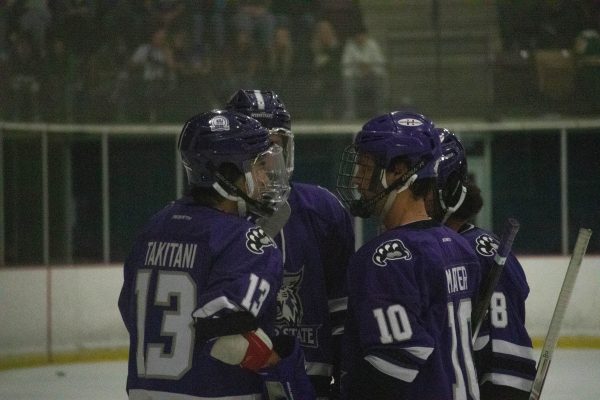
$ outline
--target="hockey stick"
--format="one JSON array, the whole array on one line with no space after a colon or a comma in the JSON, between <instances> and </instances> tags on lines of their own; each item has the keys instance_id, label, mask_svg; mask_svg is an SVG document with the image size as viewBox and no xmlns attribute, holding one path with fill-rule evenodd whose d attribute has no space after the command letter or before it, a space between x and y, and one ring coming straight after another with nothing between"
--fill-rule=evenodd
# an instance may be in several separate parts
<instances>
[{"instance_id":1,"label":"hockey stick","mask_svg":"<svg viewBox=\"0 0 600 400\"><path fill-rule=\"evenodd\" d=\"M532 400L539 400L552 358L559 336L559 333L562 322L575 282L578 273L592 233L590 229L580 228L575 245L555 308L553 315L544 343L538 364L536 373L529 399Z\"/></svg>"},{"instance_id":2,"label":"hockey stick","mask_svg":"<svg viewBox=\"0 0 600 400\"><path fill-rule=\"evenodd\" d=\"M490 270L484 285L482 287L483 291L480 291L481 295L472 313L472 324L473 328L472 335L473 344L477 337L483 321L487 313L490 304L491 298L499 280L506 260L511 250L512 245L520 227L519 223L516 219L508 218L504 232L494 258L494 264Z\"/></svg>"}]
</instances>

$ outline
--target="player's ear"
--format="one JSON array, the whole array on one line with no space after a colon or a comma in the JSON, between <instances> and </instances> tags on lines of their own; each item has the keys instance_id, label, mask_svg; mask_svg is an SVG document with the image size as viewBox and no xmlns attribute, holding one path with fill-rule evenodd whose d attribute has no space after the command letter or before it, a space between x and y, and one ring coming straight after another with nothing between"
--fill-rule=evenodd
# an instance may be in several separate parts
<instances>
[{"instance_id":1,"label":"player's ear","mask_svg":"<svg viewBox=\"0 0 600 400\"><path fill-rule=\"evenodd\" d=\"M408 168L406 162L403 161L399 159L398 159L394 161L389 169L394 175L395 178L398 178L402 176L407 172Z\"/></svg>"}]
</instances>

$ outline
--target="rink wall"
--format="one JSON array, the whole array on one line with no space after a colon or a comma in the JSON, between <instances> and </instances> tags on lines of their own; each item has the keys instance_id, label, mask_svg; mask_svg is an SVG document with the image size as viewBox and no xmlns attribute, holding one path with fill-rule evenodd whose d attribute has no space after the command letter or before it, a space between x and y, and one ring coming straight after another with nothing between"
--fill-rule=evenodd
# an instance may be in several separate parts
<instances>
[{"instance_id":1,"label":"rink wall","mask_svg":"<svg viewBox=\"0 0 600 400\"><path fill-rule=\"evenodd\" d=\"M123 358L128 342L127 333L122 323L117 306L117 300L122 282L122 266L118 264L105 265L60 266L38 267L3 267L0 271L0 368L10 360L38 359L58 359L65 354L118 354ZM596 255L584 259L561 329L561 343L579 347L600 347L600 256ZM520 257L526 273L531 290L527 304L527 326L537 345L543 340L552 316L569 260L567 256L547 257Z\"/></svg>"}]
</instances>

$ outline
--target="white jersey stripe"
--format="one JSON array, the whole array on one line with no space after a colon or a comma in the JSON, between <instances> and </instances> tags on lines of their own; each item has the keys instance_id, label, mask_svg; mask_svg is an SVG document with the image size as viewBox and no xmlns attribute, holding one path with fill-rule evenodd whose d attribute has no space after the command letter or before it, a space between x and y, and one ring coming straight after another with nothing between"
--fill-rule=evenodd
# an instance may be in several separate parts
<instances>
[{"instance_id":1,"label":"white jersey stripe","mask_svg":"<svg viewBox=\"0 0 600 400\"><path fill-rule=\"evenodd\" d=\"M239 311L241 307L231 302L225 295L220 297L216 298L207 303L202 307L193 312L192 316L198 318L207 318L224 309L235 311Z\"/></svg>"},{"instance_id":2,"label":"white jersey stripe","mask_svg":"<svg viewBox=\"0 0 600 400\"><path fill-rule=\"evenodd\" d=\"M532 360L536 360L533 354L533 349L530 347L517 345L504 340L492 339L492 348L493 352L511 355Z\"/></svg>"},{"instance_id":3,"label":"white jersey stripe","mask_svg":"<svg viewBox=\"0 0 600 400\"><path fill-rule=\"evenodd\" d=\"M406 382L412 382L416 377L419 371L415 369L411 369L403 367L393 364L378 357L371 355L369 355L364 358L368 362L375 368L379 371L385 374Z\"/></svg>"},{"instance_id":4,"label":"white jersey stripe","mask_svg":"<svg viewBox=\"0 0 600 400\"><path fill-rule=\"evenodd\" d=\"M484 374L480 380L481 385L486 382L490 382L496 385L507 386L511 387L527 392L531 390L533 382L532 380L526 379L520 377L509 375L497 373L487 373L489 374Z\"/></svg>"},{"instance_id":5,"label":"white jersey stripe","mask_svg":"<svg viewBox=\"0 0 600 400\"><path fill-rule=\"evenodd\" d=\"M404 348L405 351L418 358L423 360L427 360L433 351L434 349L431 347L420 347L414 346L416 347L412 347Z\"/></svg>"}]
</instances>

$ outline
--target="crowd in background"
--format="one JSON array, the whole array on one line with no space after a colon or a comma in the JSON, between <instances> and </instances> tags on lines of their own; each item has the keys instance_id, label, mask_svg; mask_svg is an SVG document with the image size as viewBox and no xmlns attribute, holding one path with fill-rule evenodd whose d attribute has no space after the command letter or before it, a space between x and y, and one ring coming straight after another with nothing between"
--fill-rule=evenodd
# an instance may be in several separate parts
<instances>
[{"instance_id":1,"label":"crowd in background","mask_svg":"<svg viewBox=\"0 0 600 400\"><path fill-rule=\"evenodd\" d=\"M600 0L496 0L498 27L502 47L496 55L496 69L499 73L496 80L497 103L502 107L522 109L524 114L529 109L540 110L539 114L552 113L572 115L594 115L600 112Z\"/></svg>"},{"instance_id":2,"label":"crowd in background","mask_svg":"<svg viewBox=\"0 0 600 400\"><path fill-rule=\"evenodd\" d=\"M284 97L299 118L353 118L379 112L387 107L389 84L385 53L377 40L368 34L358 0L61 0L0 0L0 120L80 122L178 122L201 109L208 109L222 104L230 93L241 87L260 87L274 89ZM600 56L600 0L497 0L499 30L505 53L527 57L532 50L543 48L570 49L577 56ZM589 58L587 63L577 64L577 88L592 97L600 93L600 62ZM369 101L357 101L357 93L371 96Z\"/></svg>"},{"instance_id":3,"label":"crowd in background","mask_svg":"<svg viewBox=\"0 0 600 400\"><path fill-rule=\"evenodd\" d=\"M276 90L287 98L298 98L286 94L301 86L303 95L314 99L314 117L328 117L343 103L341 63L345 43L360 33L361 41L368 40L372 52L373 40L367 38L358 1L332 0L236 0L137 0L127 1L105 0L0 0L0 92L3 118L8 120L152 122L178 121L200 110L221 105L229 94L241 87L268 87ZM381 51L375 43L378 60L382 61Z\"/></svg>"}]
</instances>

